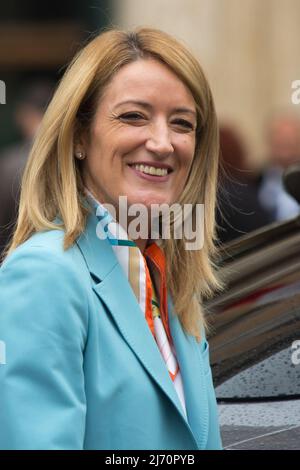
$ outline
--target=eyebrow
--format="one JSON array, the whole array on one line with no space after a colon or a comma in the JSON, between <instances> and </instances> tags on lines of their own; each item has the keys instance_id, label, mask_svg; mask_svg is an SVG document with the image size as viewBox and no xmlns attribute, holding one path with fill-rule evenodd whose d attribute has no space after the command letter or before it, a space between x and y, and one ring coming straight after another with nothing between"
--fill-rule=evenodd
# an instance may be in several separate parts
<instances>
[{"instance_id":1,"label":"eyebrow","mask_svg":"<svg viewBox=\"0 0 300 470\"><path fill-rule=\"evenodd\" d=\"M124 101L119 103L114 107L118 107L122 105L131 103L134 104L141 106L148 109L152 109L152 105L149 103L144 101L136 100L126 100ZM180 107L173 109L173 112L178 113L186 113L191 114L196 117L196 112L190 108Z\"/></svg>"}]
</instances>

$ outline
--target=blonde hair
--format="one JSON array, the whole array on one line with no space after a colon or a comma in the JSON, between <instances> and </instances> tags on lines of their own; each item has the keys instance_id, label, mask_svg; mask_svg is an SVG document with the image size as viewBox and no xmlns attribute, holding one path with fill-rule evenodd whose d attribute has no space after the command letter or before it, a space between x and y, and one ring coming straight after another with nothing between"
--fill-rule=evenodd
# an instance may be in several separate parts
<instances>
[{"instance_id":1,"label":"blonde hair","mask_svg":"<svg viewBox=\"0 0 300 470\"><path fill-rule=\"evenodd\" d=\"M185 249L185 240L171 239L163 241L163 248L166 256L168 288L171 294L175 310L185 331L200 339L202 328L207 328L207 322L203 312L202 301L203 296L209 297L214 290L221 287L221 283L217 278L212 258L216 254L215 242L215 210L219 149L218 125L212 95L204 74L197 60L183 45L170 35L157 29L141 27L129 32L115 29L106 30L89 42L73 59L66 71L45 114L36 137L23 175L18 218L16 228L7 255L34 233L41 230L61 229L65 230L64 249L68 249L85 229L88 211L81 197L84 191L79 162L74 156L75 136L85 129L89 129L98 103L105 88L117 71L124 65L139 59L155 58L168 66L186 85L194 97L197 113L196 149L189 177L179 203L193 203L193 218L196 204L203 203L205 220L204 233L204 244L201 250L191 251ZM64 225L58 225L53 222L59 213Z\"/></svg>"}]
</instances>

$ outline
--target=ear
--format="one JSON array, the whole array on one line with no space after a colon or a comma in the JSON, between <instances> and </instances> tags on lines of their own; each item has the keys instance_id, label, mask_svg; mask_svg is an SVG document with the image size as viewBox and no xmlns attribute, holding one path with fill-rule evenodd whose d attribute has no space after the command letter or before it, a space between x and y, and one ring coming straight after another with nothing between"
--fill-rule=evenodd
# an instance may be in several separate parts
<instances>
[{"instance_id":1,"label":"ear","mask_svg":"<svg viewBox=\"0 0 300 470\"><path fill-rule=\"evenodd\" d=\"M82 129L82 127L78 124L80 123L76 123L74 131L74 151L80 151L86 153L89 146L89 133L86 129Z\"/></svg>"}]
</instances>

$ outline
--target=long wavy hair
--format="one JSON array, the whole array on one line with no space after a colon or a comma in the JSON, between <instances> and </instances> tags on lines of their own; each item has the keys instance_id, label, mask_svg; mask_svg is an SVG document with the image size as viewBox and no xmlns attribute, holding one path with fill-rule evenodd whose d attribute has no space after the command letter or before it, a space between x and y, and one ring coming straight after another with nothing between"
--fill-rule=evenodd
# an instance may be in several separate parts
<instances>
[{"instance_id":1,"label":"long wavy hair","mask_svg":"<svg viewBox=\"0 0 300 470\"><path fill-rule=\"evenodd\" d=\"M83 202L84 188L80 163L74 156L75 141L82 131L90 129L97 106L106 86L121 67L136 60L154 58L169 67L189 89L194 98L197 112L196 144L194 157L186 185L178 203L193 205L192 217L195 221L197 204L204 204L204 243L202 248L195 251L185 250L185 238L163 240L163 248L166 258L168 288L172 298L175 310L185 331L200 340L203 328L207 330L208 324L203 311L202 299L209 296L222 285L216 274L214 259L216 253L215 234L215 211L219 148L219 135L215 108L210 88L199 62L188 49L175 38L160 30L144 27L129 31L108 29L92 39L74 58L68 67L46 111L32 147L22 180L18 219L12 240L6 251L6 256L38 230L64 229L64 249L70 248L85 229L89 210ZM53 221L58 213L64 224L59 226Z\"/></svg>"}]
</instances>

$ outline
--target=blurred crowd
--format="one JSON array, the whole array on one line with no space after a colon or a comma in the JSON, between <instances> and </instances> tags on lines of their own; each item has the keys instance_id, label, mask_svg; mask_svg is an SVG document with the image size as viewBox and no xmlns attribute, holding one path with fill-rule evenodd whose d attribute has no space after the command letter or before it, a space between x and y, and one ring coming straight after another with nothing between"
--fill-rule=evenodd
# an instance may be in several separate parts
<instances>
[{"instance_id":1,"label":"blurred crowd","mask_svg":"<svg viewBox=\"0 0 300 470\"><path fill-rule=\"evenodd\" d=\"M20 136L19 141L0 151L0 262L5 248L11 236L16 221L18 210L18 203L20 192L21 179L25 166L33 141L35 135L47 106L52 96L54 88L54 84L50 81L46 80L36 80L25 87L14 109L14 120Z\"/></svg>"},{"instance_id":2,"label":"blurred crowd","mask_svg":"<svg viewBox=\"0 0 300 470\"><path fill-rule=\"evenodd\" d=\"M295 199L286 192L282 180L282 176L285 170L293 164L300 162L300 118L294 114L286 113L281 113L271 117L266 130L262 130L265 134L267 154L261 157L265 165L261 168L253 167L253 161L244 141L238 130L228 125L222 125L220 129L221 164L217 212L218 236L221 243L225 243L270 223L296 217L299 213L299 205ZM15 108L14 119L21 136L20 141L0 151L0 257L11 236L17 216L21 179L33 140L47 106L53 94L54 84L45 80L32 83L24 89L23 93Z\"/></svg>"},{"instance_id":3,"label":"blurred crowd","mask_svg":"<svg viewBox=\"0 0 300 470\"><path fill-rule=\"evenodd\" d=\"M290 112L282 112L271 117L264 132L267 154L260 157L264 165L259 167L253 164L254 160L249 153L241 136L237 130L229 126L220 126L221 166L219 192L219 206L217 211L218 233L220 241L224 243L260 228L270 223L283 221L298 216L300 211L298 202L286 191L283 179L284 172L293 165L300 162L300 117Z\"/></svg>"}]
</instances>

